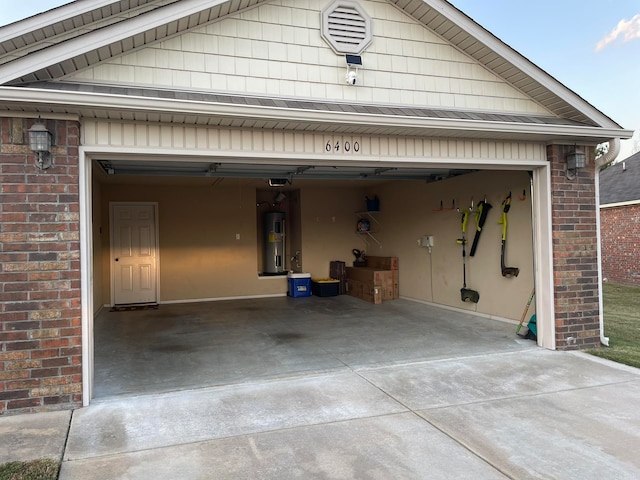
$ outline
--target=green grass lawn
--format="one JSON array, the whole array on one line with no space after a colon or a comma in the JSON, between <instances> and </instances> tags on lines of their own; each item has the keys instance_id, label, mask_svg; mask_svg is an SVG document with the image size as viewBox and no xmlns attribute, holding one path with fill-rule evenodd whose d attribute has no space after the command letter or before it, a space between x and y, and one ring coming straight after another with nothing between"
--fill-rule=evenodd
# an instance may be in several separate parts
<instances>
[{"instance_id":1,"label":"green grass lawn","mask_svg":"<svg viewBox=\"0 0 640 480\"><path fill-rule=\"evenodd\" d=\"M57 480L58 474L60 464L57 460L51 459L41 459L28 462L11 462L0 465L0 480Z\"/></svg>"},{"instance_id":2,"label":"green grass lawn","mask_svg":"<svg viewBox=\"0 0 640 480\"><path fill-rule=\"evenodd\" d=\"M603 287L604 321L604 335L610 338L609 347L604 347L597 349L589 350L588 353L617 362L640 368L640 288L611 284L606 283Z\"/></svg>"}]
</instances>

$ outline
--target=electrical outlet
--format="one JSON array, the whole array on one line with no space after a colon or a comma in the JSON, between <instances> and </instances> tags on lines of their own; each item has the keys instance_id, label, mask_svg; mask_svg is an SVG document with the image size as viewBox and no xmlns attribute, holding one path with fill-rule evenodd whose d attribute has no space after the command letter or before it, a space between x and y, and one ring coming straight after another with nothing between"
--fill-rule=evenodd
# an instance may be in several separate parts
<instances>
[{"instance_id":1,"label":"electrical outlet","mask_svg":"<svg viewBox=\"0 0 640 480\"><path fill-rule=\"evenodd\" d=\"M432 236L422 236L419 241L419 245L422 247L433 247L434 245L434 237Z\"/></svg>"}]
</instances>

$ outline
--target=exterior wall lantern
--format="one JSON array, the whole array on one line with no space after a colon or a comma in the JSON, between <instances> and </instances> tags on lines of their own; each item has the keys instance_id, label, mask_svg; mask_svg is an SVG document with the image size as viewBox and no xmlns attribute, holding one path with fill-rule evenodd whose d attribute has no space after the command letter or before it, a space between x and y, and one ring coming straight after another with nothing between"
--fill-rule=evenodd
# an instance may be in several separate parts
<instances>
[{"instance_id":1,"label":"exterior wall lantern","mask_svg":"<svg viewBox=\"0 0 640 480\"><path fill-rule=\"evenodd\" d=\"M34 123L28 131L30 148L36 155L36 166L43 170L51 167L52 163L51 148L52 150L52 135L39 118L38 123Z\"/></svg>"},{"instance_id":2,"label":"exterior wall lantern","mask_svg":"<svg viewBox=\"0 0 640 480\"><path fill-rule=\"evenodd\" d=\"M577 174L577 170L585 167L586 163L586 154L577 150L574 146L574 149L567 154L566 159L566 173L568 179L574 179Z\"/></svg>"}]
</instances>

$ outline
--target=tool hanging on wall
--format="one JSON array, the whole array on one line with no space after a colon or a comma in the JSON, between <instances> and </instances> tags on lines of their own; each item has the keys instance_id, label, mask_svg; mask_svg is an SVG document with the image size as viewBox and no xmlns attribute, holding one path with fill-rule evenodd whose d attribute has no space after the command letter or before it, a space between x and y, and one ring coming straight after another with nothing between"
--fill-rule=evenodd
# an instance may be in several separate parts
<instances>
[{"instance_id":1,"label":"tool hanging on wall","mask_svg":"<svg viewBox=\"0 0 640 480\"><path fill-rule=\"evenodd\" d=\"M466 228L469 214L473 209L473 200L470 208L461 210L457 209L460 214L461 212L461 222L462 238L457 239L457 243L462 246L463 272L463 286L460 291L461 293L461 300L464 302L468 302L477 303L479 300L479 292L467 288L466 279Z\"/></svg>"},{"instance_id":2,"label":"tool hanging on wall","mask_svg":"<svg viewBox=\"0 0 640 480\"><path fill-rule=\"evenodd\" d=\"M502 203L502 215L499 223L502 224L501 247L501 270L502 276L509 278L513 277L517 277L519 273L519 268L515 267L506 267L505 264L506 237L507 235L507 213L509 212L511 203L511 191Z\"/></svg>"},{"instance_id":3,"label":"tool hanging on wall","mask_svg":"<svg viewBox=\"0 0 640 480\"><path fill-rule=\"evenodd\" d=\"M492 205L486 202L486 196L484 200L479 202L477 208L475 217L476 225L476 231L472 245L469 255L474 256L478 245L479 239L489 211L492 207Z\"/></svg>"}]
</instances>

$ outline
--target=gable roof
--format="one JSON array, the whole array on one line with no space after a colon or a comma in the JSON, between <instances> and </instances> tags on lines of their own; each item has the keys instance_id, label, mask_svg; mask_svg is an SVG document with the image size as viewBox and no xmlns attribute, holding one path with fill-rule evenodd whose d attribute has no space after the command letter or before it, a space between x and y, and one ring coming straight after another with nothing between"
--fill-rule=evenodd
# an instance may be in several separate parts
<instances>
[{"instance_id":1,"label":"gable roof","mask_svg":"<svg viewBox=\"0 0 640 480\"><path fill-rule=\"evenodd\" d=\"M640 151L624 160L608 167L600 173L600 206L630 202L640 203Z\"/></svg>"},{"instance_id":2,"label":"gable roof","mask_svg":"<svg viewBox=\"0 0 640 480\"><path fill-rule=\"evenodd\" d=\"M202 25L255 6L269 0L77 0L72 3L10 25L0 29L0 85L39 88L41 82L49 82L130 51L146 46ZM562 140L601 142L613 137L629 138L633 132L623 130L618 124L490 33L463 13L444 0L388 0L391 3L547 109L561 119L571 122L576 128L569 134L558 132ZM11 90L0 87L0 100L7 102L7 109L14 107L28 95L15 95ZM78 106L75 110L69 107L64 111L85 115L89 114ZM38 111L47 111L45 105L35 102L30 106ZM554 134L554 128L546 128L550 134ZM406 117L404 113L398 112L397 116ZM538 139L549 140L549 135ZM488 131L492 128L488 121Z\"/></svg>"}]
</instances>

